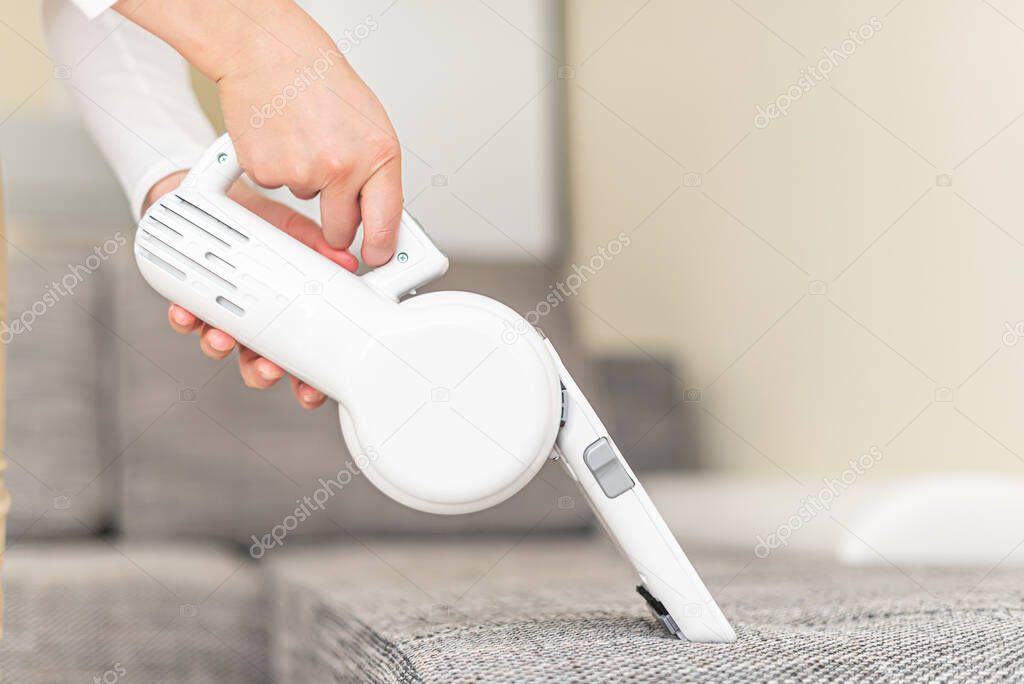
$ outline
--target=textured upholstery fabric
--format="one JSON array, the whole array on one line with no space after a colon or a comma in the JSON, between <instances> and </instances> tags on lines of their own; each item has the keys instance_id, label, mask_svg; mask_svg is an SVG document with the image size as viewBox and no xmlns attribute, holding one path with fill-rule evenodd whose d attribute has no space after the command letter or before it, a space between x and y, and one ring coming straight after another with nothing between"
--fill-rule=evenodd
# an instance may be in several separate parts
<instances>
[{"instance_id":1,"label":"textured upholstery fabric","mask_svg":"<svg viewBox=\"0 0 1024 684\"><path fill-rule=\"evenodd\" d=\"M9 228L8 262L9 272L8 326L4 335L8 366L7 385L7 481L15 502L10 514L7 530L11 538L78 535L99 530L113 503L107 480L98 478L112 454L106 441L111 429L107 413L111 400L106 379L109 369L103 358L120 345L110 329L107 261L91 272L84 270L86 260L95 265L94 247L103 243L114 230L80 229L71 219L57 216L44 225L26 225L13 219ZM60 282L69 275L67 296L52 296L54 281Z\"/></svg>"},{"instance_id":2,"label":"textured upholstery fabric","mask_svg":"<svg viewBox=\"0 0 1024 684\"><path fill-rule=\"evenodd\" d=\"M587 507L574 505L576 486L556 467L549 466L517 496L493 509L465 516L440 516L418 513L386 498L361 477L338 476L348 457L340 435L336 409L330 404L315 412L303 412L294 402L286 382L264 393L246 389L238 376L235 357L219 364L201 357L195 338L184 339L166 330L166 302L142 283L133 263L124 262L124 287L119 288L119 332L137 353L122 353L119 358L123 459L119 526L132 538L178 535L211 536L249 545L253 536L262 537L297 509L297 500L324 489L320 480L346 480L344 488L330 497L323 510L316 510L289 533L290 540L312 535L358 535L370 532L478 532L540 528L577 529L590 523ZM529 311L547 291L548 274L543 268L524 265L459 265L440 284L447 289L470 289L492 294L519 311ZM583 366L572 344L567 311L562 306L543 320L544 327L573 368Z\"/></svg>"},{"instance_id":3,"label":"textured upholstery fabric","mask_svg":"<svg viewBox=\"0 0 1024 684\"><path fill-rule=\"evenodd\" d=\"M266 662L267 645L265 604L256 569L246 560L213 546L170 544L160 546L114 545L103 541L15 544L5 561L4 580L7 595L6 632L0 644L0 681L21 684L106 681L140 682L245 683L269 681Z\"/></svg>"},{"instance_id":4,"label":"textured upholstery fabric","mask_svg":"<svg viewBox=\"0 0 1024 684\"><path fill-rule=\"evenodd\" d=\"M283 553L272 561L275 636L273 663L280 682L548 682L679 682L702 681L729 682L972 682L1020 679L1024 674L1020 645L1024 635L1021 619L1022 591L1018 572L976 570L940 571L915 568L845 568L809 558L756 560L752 555L691 553L694 561L739 634L735 645L692 644L668 637L635 594L631 574L605 541L491 539L463 544L398 543Z\"/></svg>"}]
</instances>

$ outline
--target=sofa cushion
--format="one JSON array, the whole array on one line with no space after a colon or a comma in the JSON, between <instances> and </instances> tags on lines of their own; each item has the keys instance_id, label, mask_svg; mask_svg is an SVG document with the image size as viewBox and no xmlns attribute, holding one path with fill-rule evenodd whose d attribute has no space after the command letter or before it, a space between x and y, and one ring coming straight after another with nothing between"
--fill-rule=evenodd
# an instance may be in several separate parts
<instances>
[{"instance_id":1,"label":"sofa cushion","mask_svg":"<svg viewBox=\"0 0 1024 684\"><path fill-rule=\"evenodd\" d=\"M491 540L460 543L417 542L285 551L271 561L273 604L273 667L279 682L418 681L540 682L545 681L978 681L996 674L1011 680L1024 675L1018 651L1024 628L1019 618L1022 590L1014 573L997 569L849 568L811 557L757 559L750 554L699 552L690 555L739 635L735 645L693 644L670 637L650 615L633 589L633 575L605 540Z\"/></svg>"},{"instance_id":2,"label":"sofa cushion","mask_svg":"<svg viewBox=\"0 0 1024 684\"><path fill-rule=\"evenodd\" d=\"M600 359L595 365L604 396L600 397L599 413L634 471L657 469L677 471L681 468L693 468L699 465L700 446L697 432L700 390L682 387L682 374L671 360L638 353L634 355L618 355Z\"/></svg>"},{"instance_id":3,"label":"sofa cushion","mask_svg":"<svg viewBox=\"0 0 1024 684\"><path fill-rule=\"evenodd\" d=\"M127 244L123 232L117 240L109 226L84 225L70 216L54 215L45 222L32 223L12 218L9 229L8 264L9 301L7 321L1 329L7 355L7 481L14 503L8 518L9 538L80 535L99 530L110 517L112 499L109 479L99 477L113 456L109 440L113 426L110 370L100 350L114 349L121 344L110 328L109 256Z\"/></svg>"},{"instance_id":4,"label":"sofa cushion","mask_svg":"<svg viewBox=\"0 0 1024 684\"><path fill-rule=\"evenodd\" d=\"M251 562L216 546L175 544L159 545L116 544L100 541L69 543L36 542L11 548L5 560L4 579L6 598L5 633L0 645L0 680L19 683L87 681L194 682L269 682L267 671L266 611L260 582Z\"/></svg>"},{"instance_id":5,"label":"sofa cushion","mask_svg":"<svg viewBox=\"0 0 1024 684\"><path fill-rule=\"evenodd\" d=\"M119 288L119 331L133 346L146 354L122 353L118 361L125 454L122 460L120 526L128 536L177 535L213 536L248 545L290 522L289 539L322 534L357 535L372 532L452 532L579 528L590 523L589 510L576 503L576 486L550 463L522 492L494 508L471 515L437 516L411 510L385 497L345 462L350 460L340 435L336 408L330 403L316 412L303 412L293 400L286 381L263 393L246 389L238 376L235 356L219 364L201 356L195 336L186 339L172 333L166 326L166 302L142 283L131 261L123 263L125 287ZM478 290L496 296L519 310L531 310L547 290L547 271L537 265L457 265L438 287ZM575 347L567 310L553 311L542 324L573 367L586 369ZM301 512L305 498L323 499L323 504Z\"/></svg>"}]
</instances>

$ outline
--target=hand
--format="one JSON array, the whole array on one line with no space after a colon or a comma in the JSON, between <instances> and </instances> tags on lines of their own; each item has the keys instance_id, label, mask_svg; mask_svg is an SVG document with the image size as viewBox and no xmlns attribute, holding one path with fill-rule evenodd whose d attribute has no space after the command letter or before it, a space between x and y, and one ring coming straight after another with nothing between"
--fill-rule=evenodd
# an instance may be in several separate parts
<instances>
[{"instance_id":1,"label":"hand","mask_svg":"<svg viewBox=\"0 0 1024 684\"><path fill-rule=\"evenodd\" d=\"M397 136L380 102L350 66L328 34L303 13L305 21L301 28L292 27L275 36L256 31L252 41L225 65L217 81L227 130L231 134L242 167L254 182L266 188L285 186L303 200L320 195L321 222L328 244L343 250L351 245L360 222L364 227L362 258L370 267L387 263L394 251L402 207L401 154Z\"/></svg>"},{"instance_id":2,"label":"hand","mask_svg":"<svg viewBox=\"0 0 1024 684\"><path fill-rule=\"evenodd\" d=\"M384 265L394 252L402 206L400 144L380 102L351 67L328 34L291 0L176 0L172 3L141 0L119 0L114 8L173 47L206 76L217 83L226 124L242 166L254 183L269 188L285 186L302 199L321 195L321 222L328 245L347 250L361 221L364 227L362 258L370 266Z\"/></svg>"},{"instance_id":3,"label":"hand","mask_svg":"<svg viewBox=\"0 0 1024 684\"><path fill-rule=\"evenodd\" d=\"M262 196L244 181L240 179L228 193L232 199L270 223L350 271L355 271L358 265L355 257L346 250L334 248L328 244L321 229L312 221L285 205ZM207 357L218 360L226 358L237 344L230 335L201 321L193 314L177 304L171 303L168 312L168 320L172 329L181 334L199 332L201 350ZM272 386L286 374L282 368L248 348L239 345L239 371L246 386L257 389L266 389ZM290 377L293 392L300 405L307 409L316 409L325 402L325 394L295 378ZM158 198L178 186L185 175L184 171L172 175L155 184L147 196L144 210Z\"/></svg>"}]
</instances>

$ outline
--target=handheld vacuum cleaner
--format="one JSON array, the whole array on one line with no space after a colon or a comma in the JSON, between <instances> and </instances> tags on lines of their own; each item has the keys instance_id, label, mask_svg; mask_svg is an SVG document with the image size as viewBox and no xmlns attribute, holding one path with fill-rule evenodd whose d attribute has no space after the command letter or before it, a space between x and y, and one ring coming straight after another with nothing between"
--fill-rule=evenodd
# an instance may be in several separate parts
<instances>
[{"instance_id":1,"label":"handheld vacuum cleaner","mask_svg":"<svg viewBox=\"0 0 1024 684\"><path fill-rule=\"evenodd\" d=\"M730 642L736 638L732 629L579 387L568 373L549 341L520 315L492 298L468 292L446 291L411 296L413 290L445 274L449 261L412 217L403 211L395 254L387 264L357 277L227 198L228 187L243 173L227 134L208 149L180 186L154 203L139 222L134 245L139 270L155 290L337 401L343 438L368 479L386 495L414 509L435 514L463 514L491 507L513 495L536 475L548 457L559 460L636 573L639 592L665 627L677 637L703 642Z\"/></svg>"}]
</instances>

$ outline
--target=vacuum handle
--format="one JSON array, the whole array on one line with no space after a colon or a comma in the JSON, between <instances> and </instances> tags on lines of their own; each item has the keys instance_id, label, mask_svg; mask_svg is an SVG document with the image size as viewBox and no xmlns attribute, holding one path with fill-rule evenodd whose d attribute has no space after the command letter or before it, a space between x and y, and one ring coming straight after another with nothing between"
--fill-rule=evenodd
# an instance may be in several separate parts
<instances>
[{"instance_id":1,"label":"vacuum handle","mask_svg":"<svg viewBox=\"0 0 1024 684\"><path fill-rule=\"evenodd\" d=\"M243 171L238 161L236 152L229 135L226 133L221 136L208 148L194 165L181 184L182 189L195 189L204 194L208 193L226 196L231 186L242 175Z\"/></svg>"},{"instance_id":2,"label":"vacuum handle","mask_svg":"<svg viewBox=\"0 0 1024 684\"><path fill-rule=\"evenodd\" d=\"M385 297L395 300L447 273L449 260L433 242L420 225L407 211L403 209L398 232L396 249L392 257L387 263L368 272L363 277L364 281ZM226 195L233 183L242 175L243 171L229 134L225 133L205 152L182 182L182 189L192 188L202 194Z\"/></svg>"}]
</instances>

